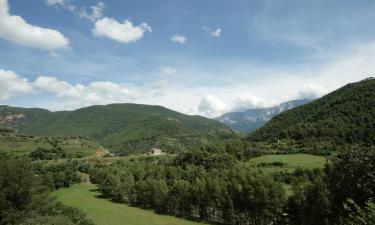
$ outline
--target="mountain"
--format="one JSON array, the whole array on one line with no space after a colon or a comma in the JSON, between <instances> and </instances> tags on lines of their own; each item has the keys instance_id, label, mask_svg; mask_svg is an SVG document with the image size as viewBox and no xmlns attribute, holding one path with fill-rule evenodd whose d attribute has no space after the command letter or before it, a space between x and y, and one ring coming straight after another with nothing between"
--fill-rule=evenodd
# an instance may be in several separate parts
<instances>
[{"instance_id":1,"label":"mountain","mask_svg":"<svg viewBox=\"0 0 375 225\"><path fill-rule=\"evenodd\" d=\"M261 127L268 121L277 115L285 111L302 105L312 101L307 99L298 99L300 100L295 100L282 103L279 105L274 107L262 108L250 109L243 112L230 112L225 114L215 119L225 124L230 127L234 130L238 132L243 132L248 133L253 131Z\"/></svg>"},{"instance_id":2,"label":"mountain","mask_svg":"<svg viewBox=\"0 0 375 225\"><path fill-rule=\"evenodd\" d=\"M321 98L300 107L285 112L278 115L248 137L247 140L255 142L268 142L279 143L288 140L293 142L297 142L310 147L318 145L333 149L339 146L356 144L371 145L375 144L375 78L369 78L362 81L348 84L341 88Z\"/></svg>"},{"instance_id":3,"label":"mountain","mask_svg":"<svg viewBox=\"0 0 375 225\"><path fill-rule=\"evenodd\" d=\"M172 152L188 148L193 148L209 140L217 138L223 138L234 135L232 131L227 127L219 122L198 116L191 116L176 112L160 106L156 106L135 104L112 104L101 106L93 106L71 111L65 111L53 112L43 109L33 109L19 108L7 106L0 106L0 126L13 129L22 134L33 134L47 136L65 137L70 136L83 136L93 138L105 147L113 151L117 151L125 154L133 152L145 152L154 147L161 148Z\"/></svg>"}]
</instances>

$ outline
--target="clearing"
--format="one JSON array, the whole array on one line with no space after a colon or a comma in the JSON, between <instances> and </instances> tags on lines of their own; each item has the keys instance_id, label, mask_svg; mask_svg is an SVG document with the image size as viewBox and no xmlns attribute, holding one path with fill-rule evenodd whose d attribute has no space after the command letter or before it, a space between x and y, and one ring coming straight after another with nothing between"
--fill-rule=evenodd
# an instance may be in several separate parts
<instances>
[{"instance_id":1,"label":"clearing","mask_svg":"<svg viewBox=\"0 0 375 225\"><path fill-rule=\"evenodd\" d=\"M127 204L114 203L106 199L99 198L100 193L96 189L96 185L74 185L68 188L63 188L51 193L60 201L69 206L78 208L85 212L97 225L204 225L200 223L165 215L160 215L148 210L128 206Z\"/></svg>"},{"instance_id":2,"label":"clearing","mask_svg":"<svg viewBox=\"0 0 375 225\"><path fill-rule=\"evenodd\" d=\"M307 154L285 154L281 155L265 155L258 157L252 158L248 163L253 166L267 173L270 173L278 171L292 171L297 168L304 168L302 169L308 168L312 169L313 168L323 168L326 163L326 158L322 156L311 155ZM269 165L275 162L280 162L286 164L283 166L275 166ZM266 164L263 167L262 164Z\"/></svg>"}]
</instances>

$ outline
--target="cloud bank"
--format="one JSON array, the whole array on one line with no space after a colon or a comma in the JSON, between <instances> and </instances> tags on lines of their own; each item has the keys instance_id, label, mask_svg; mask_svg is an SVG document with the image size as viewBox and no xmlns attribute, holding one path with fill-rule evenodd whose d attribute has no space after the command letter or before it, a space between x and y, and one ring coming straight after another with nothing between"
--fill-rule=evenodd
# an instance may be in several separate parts
<instances>
[{"instance_id":1,"label":"cloud bank","mask_svg":"<svg viewBox=\"0 0 375 225\"><path fill-rule=\"evenodd\" d=\"M79 84L73 85L65 81L61 81L54 77L43 76L39 76L33 83L33 85L37 90L52 93L57 95L57 97L64 99L68 102L65 108L75 108L99 104L122 103L127 102L137 97L138 94L135 92L130 90L123 85L107 81L103 82L92 82L86 85Z\"/></svg>"},{"instance_id":2,"label":"cloud bank","mask_svg":"<svg viewBox=\"0 0 375 225\"><path fill-rule=\"evenodd\" d=\"M0 100L5 100L11 97L22 94L31 93L33 90L33 88L25 78L22 78L12 71L8 71L0 69Z\"/></svg>"}]
</instances>

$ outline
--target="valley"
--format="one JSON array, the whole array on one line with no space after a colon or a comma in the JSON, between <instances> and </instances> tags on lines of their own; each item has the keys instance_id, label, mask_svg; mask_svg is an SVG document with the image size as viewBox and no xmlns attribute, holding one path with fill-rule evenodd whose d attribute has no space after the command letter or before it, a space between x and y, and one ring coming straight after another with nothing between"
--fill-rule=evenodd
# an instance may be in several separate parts
<instances>
[{"instance_id":1,"label":"valley","mask_svg":"<svg viewBox=\"0 0 375 225\"><path fill-rule=\"evenodd\" d=\"M342 1L244 0L229 1L201 0L34 0L0 0L0 225L375 225L375 0Z\"/></svg>"},{"instance_id":2,"label":"valley","mask_svg":"<svg viewBox=\"0 0 375 225\"><path fill-rule=\"evenodd\" d=\"M312 102L281 112L259 129L249 134L239 134L217 121L202 117L185 115L162 107L132 104L119 104L88 107L72 111L52 112L40 109L31 109L0 106L0 119L2 126L0 132L0 187L4 193L0 200L9 203L1 205L6 210L19 207L15 212L27 212L34 216L23 219L30 224L71 224L90 225L94 224L149 225L169 224L174 225L187 224L250 224L263 225L272 224L289 225L329 224L342 225L353 219L345 204L353 201L370 216L374 196L372 191L374 168L374 97L375 83L373 78L347 85ZM11 222L19 219L12 214L2 214ZM15 195L23 203L18 206L11 196ZM23 204L40 206L40 208L21 208ZM356 186L357 178L364 186ZM19 193L16 187L23 187Z\"/></svg>"}]
</instances>

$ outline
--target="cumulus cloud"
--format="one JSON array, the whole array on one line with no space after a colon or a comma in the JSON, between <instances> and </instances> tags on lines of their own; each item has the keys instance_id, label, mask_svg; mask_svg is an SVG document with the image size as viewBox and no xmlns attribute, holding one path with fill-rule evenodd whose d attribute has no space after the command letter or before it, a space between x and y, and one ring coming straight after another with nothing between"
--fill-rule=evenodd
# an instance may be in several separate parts
<instances>
[{"instance_id":1,"label":"cumulus cloud","mask_svg":"<svg viewBox=\"0 0 375 225\"><path fill-rule=\"evenodd\" d=\"M177 71L177 69L173 67L168 66L164 66L160 68L160 73L166 75L172 75L176 73Z\"/></svg>"},{"instance_id":2,"label":"cumulus cloud","mask_svg":"<svg viewBox=\"0 0 375 225\"><path fill-rule=\"evenodd\" d=\"M103 12L106 6L106 4L102 1L100 1L95 5L90 6L89 12L85 7L78 9L68 0L46 0L47 5L52 6L60 7L66 9L70 11L74 14L80 17L88 20L94 23L94 28L92 28L92 32L94 36L101 37L105 37L116 41L122 43L126 44L136 42L143 38L144 34L147 32L152 32L152 28L146 23L142 23L136 27L130 20L125 20L121 23L113 18L105 17L103 16Z\"/></svg>"},{"instance_id":3,"label":"cumulus cloud","mask_svg":"<svg viewBox=\"0 0 375 225\"><path fill-rule=\"evenodd\" d=\"M201 100L198 107L198 113L204 116L211 118L219 116L225 112L227 111L227 105L225 102L218 98L213 95L209 94L201 99Z\"/></svg>"},{"instance_id":4,"label":"cumulus cloud","mask_svg":"<svg viewBox=\"0 0 375 225\"><path fill-rule=\"evenodd\" d=\"M220 28L214 29L216 30L211 30L209 27L205 26L203 26L203 30L208 33L211 37L218 38L221 36L222 29Z\"/></svg>"},{"instance_id":5,"label":"cumulus cloud","mask_svg":"<svg viewBox=\"0 0 375 225\"><path fill-rule=\"evenodd\" d=\"M210 34L211 36L216 38L220 37L222 31L219 27L218 29L211 31Z\"/></svg>"},{"instance_id":6,"label":"cumulus cloud","mask_svg":"<svg viewBox=\"0 0 375 225\"><path fill-rule=\"evenodd\" d=\"M21 94L29 93L33 91L33 87L30 85L26 79L22 78L18 75L12 71L9 71L0 69L0 101L5 100L13 96Z\"/></svg>"},{"instance_id":7,"label":"cumulus cloud","mask_svg":"<svg viewBox=\"0 0 375 225\"><path fill-rule=\"evenodd\" d=\"M127 102L136 98L138 93L130 90L124 86L119 84L107 81L103 82L93 82L86 85L79 84L73 85L65 81L61 81L54 77L40 76L34 81L33 85L36 89L45 92L49 92L55 94L60 98L66 99L68 103L68 108L75 108L92 105L101 104L120 103Z\"/></svg>"},{"instance_id":8,"label":"cumulus cloud","mask_svg":"<svg viewBox=\"0 0 375 225\"><path fill-rule=\"evenodd\" d=\"M176 34L171 37L171 41L174 43L181 44L185 44L187 42L187 38L186 37L181 35Z\"/></svg>"},{"instance_id":9,"label":"cumulus cloud","mask_svg":"<svg viewBox=\"0 0 375 225\"><path fill-rule=\"evenodd\" d=\"M26 22L22 17L15 15L9 15L9 6L7 0L0 0L0 37L10 41L24 46L29 47L52 51L58 49L67 48L69 44L69 40L60 33L59 31L47 28L44 28L32 25Z\"/></svg>"},{"instance_id":10,"label":"cumulus cloud","mask_svg":"<svg viewBox=\"0 0 375 225\"><path fill-rule=\"evenodd\" d=\"M79 17L87 19L93 22L94 22L103 17L103 11L105 7L106 6L104 2L100 1L97 4L90 7L91 11L90 13L87 12L85 8L82 8L79 13L78 12Z\"/></svg>"},{"instance_id":11,"label":"cumulus cloud","mask_svg":"<svg viewBox=\"0 0 375 225\"><path fill-rule=\"evenodd\" d=\"M47 5L52 6L57 6L55 5L62 6L65 4L65 0L46 0Z\"/></svg>"},{"instance_id":12,"label":"cumulus cloud","mask_svg":"<svg viewBox=\"0 0 375 225\"><path fill-rule=\"evenodd\" d=\"M34 81L33 85L39 90L45 91L48 92L56 93L58 97L63 97L78 98L80 94L80 92L85 88L81 85L79 85L73 86L65 81L60 81L56 78L54 77L40 76Z\"/></svg>"},{"instance_id":13,"label":"cumulus cloud","mask_svg":"<svg viewBox=\"0 0 375 225\"><path fill-rule=\"evenodd\" d=\"M138 26L134 26L132 22L126 19L123 23L121 23L112 18L105 17L100 19L95 22L95 26L92 31L95 36L101 37L105 37L125 44L135 42L139 40L143 37L145 32L152 32L152 28L146 23L142 23Z\"/></svg>"}]
</instances>

